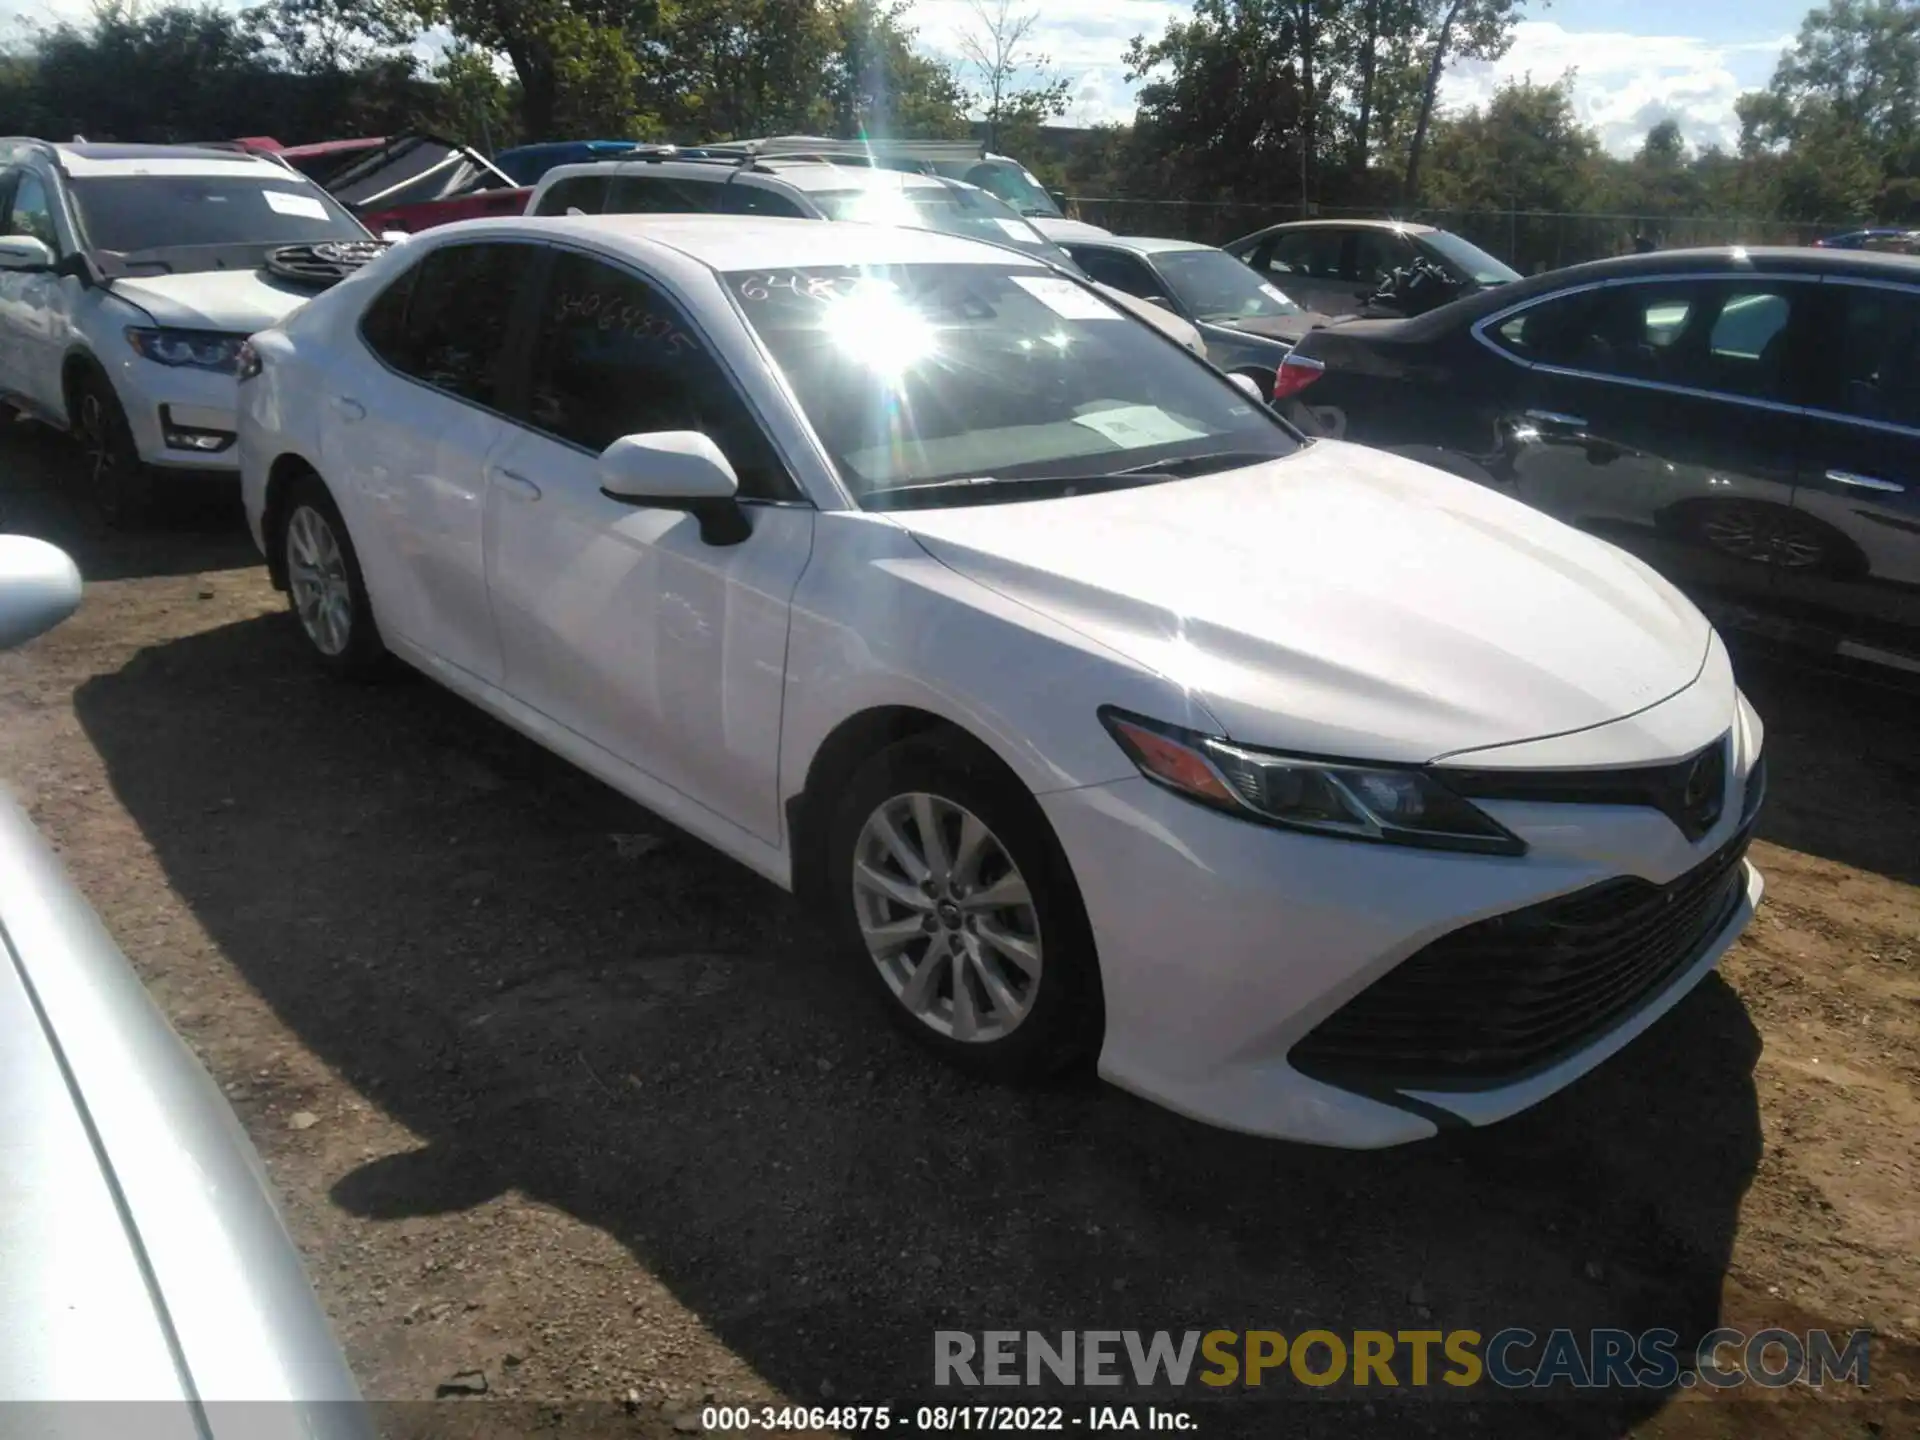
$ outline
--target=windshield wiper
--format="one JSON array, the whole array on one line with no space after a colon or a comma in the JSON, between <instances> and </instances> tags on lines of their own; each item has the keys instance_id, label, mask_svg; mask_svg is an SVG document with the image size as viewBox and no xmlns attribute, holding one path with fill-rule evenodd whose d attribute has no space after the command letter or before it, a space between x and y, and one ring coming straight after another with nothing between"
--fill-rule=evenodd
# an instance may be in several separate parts
<instances>
[{"instance_id":1,"label":"windshield wiper","mask_svg":"<svg viewBox=\"0 0 1920 1440\"><path fill-rule=\"evenodd\" d=\"M1108 473L1109 476L1165 475L1179 477L1199 475L1261 463L1282 457L1268 451L1222 451L1190 456L1172 457Z\"/></svg>"}]
</instances>

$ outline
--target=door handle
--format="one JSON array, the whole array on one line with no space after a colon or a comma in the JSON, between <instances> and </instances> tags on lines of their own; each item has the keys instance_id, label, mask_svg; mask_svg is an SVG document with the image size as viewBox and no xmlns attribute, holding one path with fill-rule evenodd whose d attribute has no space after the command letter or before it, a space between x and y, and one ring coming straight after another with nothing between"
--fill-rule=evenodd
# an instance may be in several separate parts
<instances>
[{"instance_id":1,"label":"door handle","mask_svg":"<svg viewBox=\"0 0 1920 1440\"><path fill-rule=\"evenodd\" d=\"M496 467L492 474L505 492L512 497L527 502L537 501L543 493L538 485L526 477L515 471Z\"/></svg>"},{"instance_id":2,"label":"door handle","mask_svg":"<svg viewBox=\"0 0 1920 1440\"><path fill-rule=\"evenodd\" d=\"M365 406L353 398L342 396L334 396L331 401L332 407L341 417L349 421L357 421L364 418L366 414Z\"/></svg>"},{"instance_id":3,"label":"door handle","mask_svg":"<svg viewBox=\"0 0 1920 1440\"><path fill-rule=\"evenodd\" d=\"M1537 409L1530 409L1525 412L1526 418L1545 424L1580 430L1586 429L1589 423L1585 418L1561 412Z\"/></svg>"},{"instance_id":4,"label":"door handle","mask_svg":"<svg viewBox=\"0 0 1920 1440\"><path fill-rule=\"evenodd\" d=\"M1825 478L1830 482L1849 487L1887 493L1904 493L1906 486L1901 483L1836 469L1830 469L1825 472Z\"/></svg>"}]
</instances>

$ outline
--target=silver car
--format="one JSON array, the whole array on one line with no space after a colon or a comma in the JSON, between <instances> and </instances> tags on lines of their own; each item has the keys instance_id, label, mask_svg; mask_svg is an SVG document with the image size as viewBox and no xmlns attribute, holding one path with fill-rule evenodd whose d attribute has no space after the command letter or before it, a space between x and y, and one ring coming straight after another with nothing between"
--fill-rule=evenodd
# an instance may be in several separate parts
<instances>
[{"instance_id":1,"label":"silver car","mask_svg":"<svg viewBox=\"0 0 1920 1440\"><path fill-rule=\"evenodd\" d=\"M211 1079L168 1025L106 930L18 804L0 797L0 1233L0 1433L25 1436L300 1437L304 1440L366 1440L372 1423L276 1209L261 1162ZM60 622L80 601L80 576L66 554L35 539L0 535L0 649L19 644Z\"/></svg>"}]
</instances>

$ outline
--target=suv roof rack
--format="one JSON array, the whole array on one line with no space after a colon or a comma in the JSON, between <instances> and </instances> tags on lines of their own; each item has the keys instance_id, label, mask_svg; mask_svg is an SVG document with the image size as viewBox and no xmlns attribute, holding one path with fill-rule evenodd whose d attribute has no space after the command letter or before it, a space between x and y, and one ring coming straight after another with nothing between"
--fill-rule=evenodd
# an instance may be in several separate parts
<instances>
[{"instance_id":1,"label":"suv roof rack","mask_svg":"<svg viewBox=\"0 0 1920 1440\"><path fill-rule=\"evenodd\" d=\"M711 153L747 153L762 159L819 159L874 164L886 161L913 161L925 164L976 161L985 157L985 146L977 142L876 139L850 139L802 135L785 135L714 143L701 148Z\"/></svg>"},{"instance_id":2,"label":"suv roof rack","mask_svg":"<svg viewBox=\"0 0 1920 1440\"><path fill-rule=\"evenodd\" d=\"M0 137L0 159L7 159L23 153L51 156L57 153L54 143L38 137L20 136Z\"/></svg>"}]
</instances>

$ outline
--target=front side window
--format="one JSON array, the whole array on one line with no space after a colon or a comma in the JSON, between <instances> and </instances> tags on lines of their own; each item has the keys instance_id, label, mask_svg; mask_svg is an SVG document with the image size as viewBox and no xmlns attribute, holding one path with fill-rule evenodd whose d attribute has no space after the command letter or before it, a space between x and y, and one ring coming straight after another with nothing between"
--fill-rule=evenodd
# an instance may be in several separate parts
<instances>
[{"instance_id":1,"label":"front side window","mask_svg":"<svg viewBox=\"0 0 1920 1440\"><path fill-rule=\"evenodd\" d=\"M793 489L769 441L733 385L674 303L639 276L583 255L566 252L555 263L535 333L526 421L552 436L596 453L628 434L697 430L711 437L733 465L743 498L788 499Z\"/></svg>"},{"instance_id":2,"label":"front side window","mask_svg":"<svg viewBox=\"0 0 1920 1440\"><path fill-rule=\"evenodd\" d=\"M453 244L432 250L370 305L361 323L362 338L382 360L405 375L456 397L491 408L502 408L506 334L521 282L539 255L536 246L514 243Z\"/></svg>"},{"instance_id":3,"label":"front side window","mask_svg":"<svg viewBox=\"0 0 1920 1440\"><path fill-rule=\"evenodd\" d=\"M1316 279L1337 280L1341 276L1343 239L1340 231L1317 228L1279 235L1264 243L1256 253L1256 268L1278 275L1289 275Z\"/></svg>"},{"instance_id":4,"label":"front side window","mask_svg":"<svg viewBox=\"0 0 1920 1440\"><path fill-rule=\"evenodd\" d=\"M908 264L883 267L826 267L732 272L723 277L745 317L776 361L849 490L867 508L972 503L1162 481L1291 454L1299 444L1294 432L1215 373L1079 283L1044 269L993 264Z\"/></svg>"},{"instance_id":5,"label":"front side window","mask_svg":"<svg viewBox=\"0 0 1920 1440\"><path fill-rule=\"evenodd\" d=\"M1197 320L1226 324L1251 319L1273 318L1301 314L1301 310L1276 284L1266 281L1250 267L1222 251L1210 249L1160 251L1155 258L1161 276L1174 295Z\"/></svg>"},{"instance_id":6,"label":"front side window","mask_svg":"<svg viewBox=\"0 0 1920 1440\"><path fill-rule=\"evenodd\" d=\"M1352 279L1362 285L1377 286L1385 282L1393 272L1408 265L1414 257L1413 245L1402 235L1392 231L1362 230L1355 233Z\"/></svg>"},{"instance_id":7,"label":"front side window","mask_svg":"<svg viewBox=\"0 0 1920 1440\"><path fill-rule=\"evenodd\" d=\"M1823 349L1825 357L1822 407L1862 419L1920 430L1920 292L1879 287L1828 285L1839 307L1837 332Z\"/></svg>"},{"instance_id":8,"label":"front side window","mask_svg":"<svg viewBox=\"0 0 1920 1440\"><path fill-rule=\"evenodd\" d=\"M7 227L7 234L33 237L57 252L59 244L46 188L40 178L30 171L22 171L11 204Z\"/></svg>"},{"instance_id":9,"label":"front side window","mask_svg":"<svg viewBox=\"0 0 1920 1440\"><path fill-rule=\"evenodd\" d=\"M1751 398L1786 399L1790 388L1786 343L1796 291L1791 286L1767 282L1678 280L1603 287L1547 300L1502 323L1494 332L1497 343L1521 358L1590 374Z\"/></svg>"},{"instance_id":10,"label":"front side window","mask_svg":"<svg viewBox=\"0 0 1920 1440\"><path fill-rule=\"evenodd\" d=\"M315 186L262 165L260 175L167 175L87 176L69 182L85 239L95 250L127 255L181 248L250 245L288 245L333 240L365 240L368 233L340 204Z\"/></svg>"}]
</instances>

